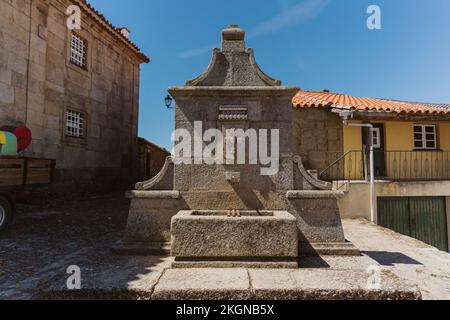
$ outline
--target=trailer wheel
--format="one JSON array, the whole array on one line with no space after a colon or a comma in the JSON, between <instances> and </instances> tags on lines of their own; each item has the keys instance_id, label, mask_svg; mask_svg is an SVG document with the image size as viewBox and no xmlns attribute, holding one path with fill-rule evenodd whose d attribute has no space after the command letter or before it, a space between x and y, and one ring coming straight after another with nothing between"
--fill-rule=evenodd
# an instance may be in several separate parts
<instances>
[{"instance_id":1,"label":"trailer wheel","mask_svg":"<svg viewBox=\"0 0 450 320\"><path fill-rule=\"evenodd\" d=\"M13 209L12 205L8 199L2 196L0 196L0 233L1 233L7 229L10 225L12 221L13 217Z\"/></svg>"}]
</instances>

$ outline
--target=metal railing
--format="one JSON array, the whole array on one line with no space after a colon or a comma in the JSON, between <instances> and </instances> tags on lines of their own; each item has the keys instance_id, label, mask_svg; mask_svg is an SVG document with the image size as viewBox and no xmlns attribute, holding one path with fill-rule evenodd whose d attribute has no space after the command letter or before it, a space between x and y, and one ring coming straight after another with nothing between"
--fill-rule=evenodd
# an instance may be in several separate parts
<instances>
[{"instance_id":1,"label":"metal railing","mask_svg":"<svg viewBox=\"0 0 450 320\"><path fill-rule=\"evenodd\" d=\"M375 151L375 166L376 178L394 181L433 181L450 180L450 152L446 151L431 151L426 150L422 151ZM332 163L320 173L320 179L327 181L343 181L366 180L368 177L368 158L363 151L351 151L343 155L338 156L336 161Z\"/></svg>"}]
</instances>

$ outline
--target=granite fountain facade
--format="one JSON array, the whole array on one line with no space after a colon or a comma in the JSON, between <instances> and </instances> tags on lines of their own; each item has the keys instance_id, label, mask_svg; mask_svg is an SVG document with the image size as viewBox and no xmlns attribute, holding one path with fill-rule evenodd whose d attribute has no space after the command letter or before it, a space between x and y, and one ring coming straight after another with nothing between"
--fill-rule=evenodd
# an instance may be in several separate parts
<instances>
[{"instance_id":1,"label":"granite fountain facade","mask_svg":"<svg viewBox=\"0 0 450 320\"><path fill-rule=\"evenodd\" d=\"M119 253L142 254L172 254L176 259L173 267L192 267L215 266L296 267L299 257L310 254L359 255L359 250L345 240L337 200L343 193L331 190L331 184L320 181L304 168L300 157L293 154L292 139L292 99L300 88L284 86L261 71L255 61L252 49L245 49L245 31L236 26L231 26L222 33L222 50L214 49L211 63L205 72L197 78L186 82L186 86L169 88L169 92L176 101L175 116L175 129L195 135L196 128L200 123L203 131L217 129L224 133L231 129L277 130L279 137L279 170L271 175L261 175L262 170L268 166L259 161L255 164L213 164L190 157L192 161L168 158L161 172L151 180L139 183L128 195L132 200L125 238L114 248ZM277 142L272 139L267 149L273 151L270 144ZM230 212L236 212L238 216L230 216Z\"/></svg>"}]
</instances>

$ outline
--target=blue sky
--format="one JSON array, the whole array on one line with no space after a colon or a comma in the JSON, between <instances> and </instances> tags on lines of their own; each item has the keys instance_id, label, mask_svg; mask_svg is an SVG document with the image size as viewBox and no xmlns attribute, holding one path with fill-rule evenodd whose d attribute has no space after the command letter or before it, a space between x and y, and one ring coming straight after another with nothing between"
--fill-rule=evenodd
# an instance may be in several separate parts
<instances>
[{"instance_id":1,"label":"blue sky","mask_svg":"<svg viewBox=\"0 0 450 320\"><path fill-rule=\"evenodd\" d=\"M450 0L269 0L128 0L90 0L91 4L100 11L116 26L127 26L132 32L131 37L153 61L142 67L141 83L139 135L167 148L172 148L170 139L173 128L173 111L165 109L163 100L167 93L166 88L172 85L180 85L202 73L209 63L213 47L220 46L220 31L230 24L238 24L248 31L247 47L254 48L257 62L265 72L289 85L295 85L308 90L329 90L358 96L386 98L426 102L450 103ZM380 5L382 15L382 30L370 30L366 27L367 9L370 4Z\"/></svg>"}]
</instances>

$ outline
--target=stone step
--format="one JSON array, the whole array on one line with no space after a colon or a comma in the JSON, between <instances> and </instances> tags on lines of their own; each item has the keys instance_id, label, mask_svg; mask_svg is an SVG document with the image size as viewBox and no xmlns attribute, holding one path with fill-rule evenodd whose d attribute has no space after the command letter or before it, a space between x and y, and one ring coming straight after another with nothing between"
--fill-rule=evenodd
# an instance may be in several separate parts
<instances>
[{"instance_id":1,"label":"stone step","mask_svg":"<svg viewBox=\"0 0 450 320\"><path fill-rule=\"evenodd\" d=\"M112 248L112 252L119 255L147 255L154 256L161 255L165 256L166 255L170 255L171 251L171 242L130 242L130 243L119 241Z\"/></svg>"},{"instance_id":2,"label":"stone step","mask_svg":"<svg viewBox=\"0 0 450 320\"><path fill-rule=\"evenodd\" d=\"M218 260L213 259L200 261L188 260L182 260L176 259L172 264L172 269L213 268L237 268L260 269L298 269L299 264L297 259L287 260L265 259L250 259L246 260L242 259Z\"/></svg>"},{"instance_id":3,"label":"stone step","mask_svg":"<svg viewBox=\"0 0 450 320\"><path fill-rule=\"evenodd\" d=\"M300 244L300 255L303 256L317 255L326 256L361 256L361 251L355 246L349 242L343 243L304 243Z\"/></svg>"},{"instance_id":4,"label":"stone step","mask_svg":"<svg viewBox=\"0 0 450 320\"><path fill-rule=\"evenodd\" d=\"M355 300L419 300L423 297L416 287L402 281L392 273L380 269L378 284L371 281L371 274L366 270L304 269L293 270L251 269L226 269L170 269L163 271L161 276L142 275L136 283L108 283L103 286L95 281L95 287L86 288L78 291L63 290L44 293L42 298L53 299L136 299L159 300Z\"/></svg>"}]
</instances>

